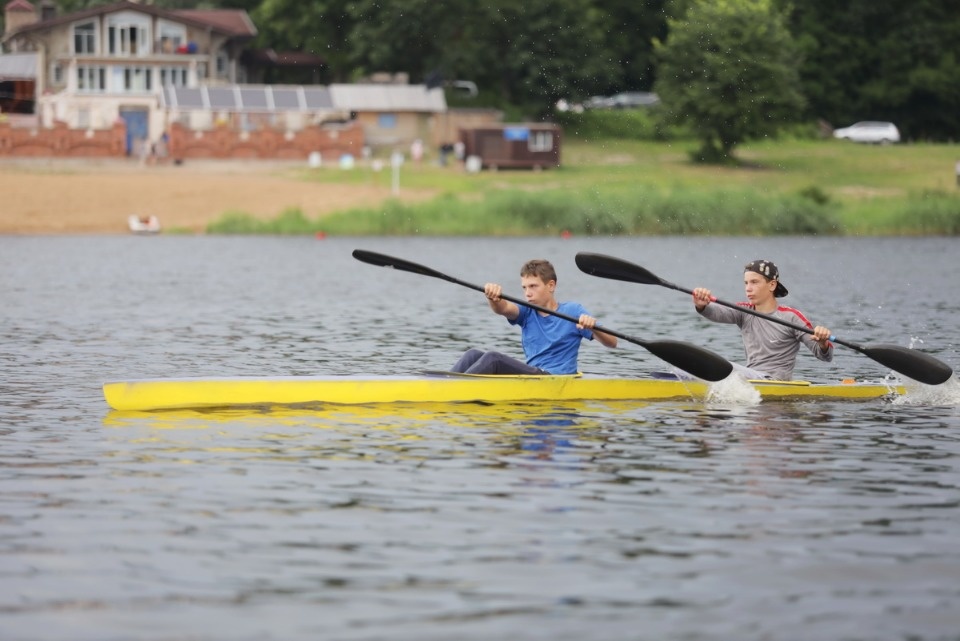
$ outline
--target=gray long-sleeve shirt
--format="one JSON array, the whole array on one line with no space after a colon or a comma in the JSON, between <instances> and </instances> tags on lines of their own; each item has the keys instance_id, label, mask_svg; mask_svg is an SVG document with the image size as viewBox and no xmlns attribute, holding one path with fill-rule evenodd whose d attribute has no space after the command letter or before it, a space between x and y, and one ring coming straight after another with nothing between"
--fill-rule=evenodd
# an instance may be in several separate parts
<instances>
[{"instance_id":1,"label":"gray long-sleeve shirt","mask_svg":"<svg viewBox=\"0 0 960 641\"><path fill-rule=\"evenodd\" d=\"M780 324L731 308L711 303L698 313L714 322L736 324L740 329L747 359L747 367L766 374L776 380L791 380L801 342L821 361L830 362L833 357L833 345L829 344L828 349L823 349L813 336L799 329L795 330ZM779 305L776 310L768 315L798 326L802 326L812 329L813 325L806 319L800 311L790 307ZM738 305L752 309L753 305L749 303L738 303Z\"/></svg>"}]
</instances>

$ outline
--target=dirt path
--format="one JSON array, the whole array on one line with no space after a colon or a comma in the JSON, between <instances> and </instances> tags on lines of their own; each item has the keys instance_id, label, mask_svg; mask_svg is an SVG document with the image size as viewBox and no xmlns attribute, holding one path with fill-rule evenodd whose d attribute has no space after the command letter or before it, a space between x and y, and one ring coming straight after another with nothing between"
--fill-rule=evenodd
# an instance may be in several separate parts
<instances>
[{"instance_id":1,"label":"dirt path","mask_svg":"<svg viewBox=\"0 0 960 641\"><path fill-rule=\"evenodd\" d=\"M298 206L308 218L356 206L373 206L391 197L390 190L379 177L368 186L312 183L297 178L297 173L306 168L306 163L251 162L239 161L189 161L183 165L143 166L134 161L76 160L43 160L0 160L0 234L127 234L127 217L133 214L141 216L156 215L165 229L182 229L200 232L228 211L241 211L265 219L277 217L284 209ZM429 193L404 190L400 197L407 202L431 198ZM316 171L340 171L332 169L320 169Z\"/></svg>"}]
</instances>

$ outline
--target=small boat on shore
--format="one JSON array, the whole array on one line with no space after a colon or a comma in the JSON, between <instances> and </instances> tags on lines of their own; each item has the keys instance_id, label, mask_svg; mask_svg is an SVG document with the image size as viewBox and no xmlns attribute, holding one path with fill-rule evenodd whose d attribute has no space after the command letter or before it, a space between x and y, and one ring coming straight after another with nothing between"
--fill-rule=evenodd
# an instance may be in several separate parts
<instances>
[{"instance_id":1,"label":"small boat on shore","mask_svg":"<svg viewBox=\"0 0 960 641\"><path fill-rule=\"evenodd\" d=\"M161 226L158 217L153 215L147 216L130 215L128 219L128 227L132 233L140 235L151 235L158 234L161 230Z\"/></svg>"},{"instance_id":2,"label":"small boat on shore","mask_svg":"<svg viewBox=\"0 0 960 641\"><path fill-rule=\"evenodd\" d=\"M479 376L432 372L411 376L261 377L153 379L107 382L102 386L106 402L115 410L151 411L160 410L325 404L355 405L385 403L532 402L575 401L650 401L670 399L705 400L710 392L710 385L704 381L614 378L583 376ZM867 399L903 394L904 388L898 384L848 382L821 384L804 381L750 381L763 399L772 398L785 400L814 398Z\"/></svg>"}]
</instances>

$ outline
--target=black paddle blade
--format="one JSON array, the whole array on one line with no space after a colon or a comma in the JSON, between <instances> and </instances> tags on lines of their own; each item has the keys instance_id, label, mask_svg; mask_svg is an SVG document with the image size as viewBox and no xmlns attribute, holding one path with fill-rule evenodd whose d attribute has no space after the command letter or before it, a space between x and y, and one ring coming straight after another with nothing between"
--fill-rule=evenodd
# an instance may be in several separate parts
<instances>
[{"instance_id":1,"label":"black paddle blade","mask_svg":"<svg viewBox=\"0 0 960 641\"><path fill-rule=\"evenodd\" d=\"M896 345L879 345L870 347L859 347L861 352L881 364L916 381L929 385L939 385L950 379L954 373L948 365L926 353Z\"/></svg>"},{"instance_id":2,"label":"black paddle blade","mask_svg":"<svg viewBox=\"0 0 960 641\"><path fill-rule=\"evenodd\" d=\"M449 277L430 268L402 259L366 250L356 249L352 253L353 257L363 262L377 266L390 267L399 270L442 279L450 281Z\"/></svg>"},{"instance_id":3,"label":"black paddle blade","mask_svg":"<svg viewBox=\"0 0 960 641\"><path fill-rule=\"evenodd\" d=\"M575 255L575 261L580 270L588 274L604 278L635 283L661 285L666 283L661 279L643 267L621 259L607 255L585 252L581 252Z\"/></svg>"},{"instance_id":4,"label":"black paddle blade","mask_svg":"<svg viewBox=\"0 0 960 641\"><path fill-rule=\"evenodd\" d=\"M666 340L662 341L643 342L643 346L654 355L682 370L696 377L712 382L724 380L732 373L733 367L731 363L722 357L710 351L685 342Z\"/></svg>"}]
</instances>

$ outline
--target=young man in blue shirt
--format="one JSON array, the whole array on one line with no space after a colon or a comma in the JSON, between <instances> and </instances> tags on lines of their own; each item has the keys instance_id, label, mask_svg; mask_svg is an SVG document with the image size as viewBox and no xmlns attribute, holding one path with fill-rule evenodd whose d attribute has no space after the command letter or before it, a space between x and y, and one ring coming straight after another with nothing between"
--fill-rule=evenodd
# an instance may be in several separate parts
<instances>
[{"instance_id":1,"label":"young man in blue shirt","mask_svg":"<svg viewBox=\"0 0 960 641\"><path fill-rule=\"evenodd\" d=\"M501 298L502 288L497 283L487 283L483 288L492 311L507 318L511 325L520 325L522 332L522 341L526 363L500 352L469 349L452 368L453 372L473 374L574 374L578 372L577 358L581 340L595 338L606 347L616 347L618 338L595 329L596 321L578 302L557 302L555 295L557 280L555 269L549 261L538 259L526 262L521 269L521 283L526 302L579 319L577 324L550 314L542 313L529 307L519 305Z\"/></svg>"}]
</instances>

